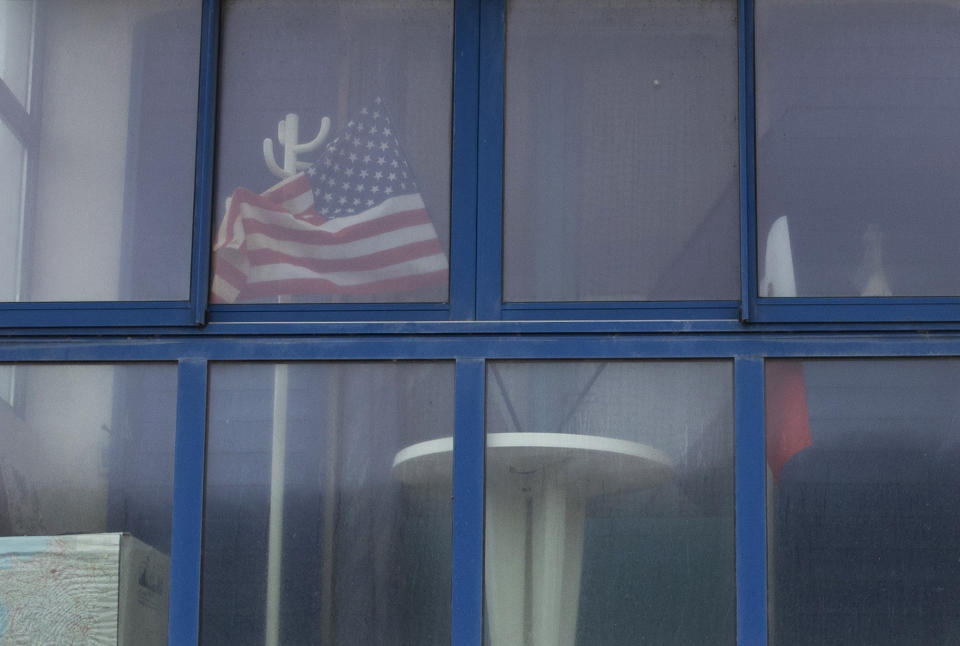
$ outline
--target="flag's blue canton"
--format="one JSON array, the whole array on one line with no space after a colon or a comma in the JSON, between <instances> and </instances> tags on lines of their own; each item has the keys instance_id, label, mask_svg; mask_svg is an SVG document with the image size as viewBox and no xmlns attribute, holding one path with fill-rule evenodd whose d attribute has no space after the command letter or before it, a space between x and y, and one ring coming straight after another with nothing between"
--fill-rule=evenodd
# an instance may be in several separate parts
<instances>
[{"instance_id":1,"label":"flag's blue canton","mask_svg":"<svg viewBox=\"0 0 960 646\"><path fill-rule=\"evenodd\" d=\"M372 106L362 108L354 120L350 121L337 137L323 147L321 157L307 169L313 188L315 207L321 216L332 218L355 214L376 206L392 196L415 193L417 189L406 162L399 150L399 143L381 100L378 96Z\"/></svg>"}]
</instances>

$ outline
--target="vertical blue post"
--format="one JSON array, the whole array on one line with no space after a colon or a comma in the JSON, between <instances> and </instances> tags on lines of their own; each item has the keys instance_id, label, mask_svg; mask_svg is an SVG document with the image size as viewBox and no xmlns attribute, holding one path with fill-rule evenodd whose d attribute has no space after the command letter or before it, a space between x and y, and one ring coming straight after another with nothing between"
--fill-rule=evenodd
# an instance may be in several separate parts
<instances>
[{"instance_id":1,"label":"vertical blue post","mask_svg":"<svg viewBox=\"0 0 960 646\"><path fill-rule=\"evenodd\" d=\"M764 385L763 360L758 357L742 357L735 360L736 486L736 566L737 588L737 633L739 646L765 646L767 641L766 575L766 497L765 486L766 470L764 428Z\"/></svg>"},{"instance_id":2,"label":"vertical blue post","mask_svg":"<svg viewBox=\"0 0 960 646\"><path fill-rule=\"evenodd\" d=\"M450 318L454 320L472 320L476 317L477 179L478 94L479 36L479 0L456 0L454 12L453 152L452 159L451 228Z\"/></svg>"},{"instance_id":3,"label":"vertical blue post","mask_svg":"<svg viewBox=\"0 0 960 646\"><path fill-rule=\"evenodd\" d=\"M504 112L505 16L504 0L490 0L482 2L480 16L479 128L478 155L477 236L478 249L477 273L477 318L485 320L500 319L502 295L502 221Z\"/></svg>"},{"instance_id":4,"label":"vertical blue post","mask_svg":"<svg viewBox=\"0 0 960 646\"><path fill-rule=\"evenodd\" d=\"M452 599L451 618L451 645L456 646L482 646L484 478L484 399L485 365L483 359L462 359L457 361L456 377L454 452L453 460L454 470Z\"/></svg>"},{"instance_id":5,"label":"vertical blue post","mask_svg":"<svg viewBox=\"0 0 960 646\"><path fill-rule=\"evenodd\" d=\"M191 284L191 295L195 323L202 324L206 321L210 267L213 196L213 186L217 77L219 53L219 0L203 0L202 7L198 102L193 231L193 246Z\"/></svg>"},{"instance_id":6,"label":"vertical blue post","mask_svg":"<svg viewBox=\"0 0 960 646\"><path fill-rule=\"evenodd\" d=\"M203 509L204 456L207 396L207 365L205 360L185 359L180 361L178 375L177 421L174 472L173 524L172 528L169 623L168 643L172 646L198 644L200 575Z\"/></svg>"},{"instance_id":7,"label":"vertical blue post","mask_svg":"<svg viewBox=\"0 0 960 646\"><path fill-rule=\"evenodd\" d=\"M741 295L740 318L745 322L756 318L757 254L756 184L755 71L754 8L753 0L738 0L739 123L740 220Z\"/></svg>"}]
</instances>

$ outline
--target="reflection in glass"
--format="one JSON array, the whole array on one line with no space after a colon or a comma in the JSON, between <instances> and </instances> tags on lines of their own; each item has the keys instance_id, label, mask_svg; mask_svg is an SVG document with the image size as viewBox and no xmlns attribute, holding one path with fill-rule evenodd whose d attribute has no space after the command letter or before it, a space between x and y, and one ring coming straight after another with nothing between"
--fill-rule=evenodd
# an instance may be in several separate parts
<instances>
[{"instance_id":1,"label":"reflection in glass","mask_svg":"<svg viewBox=\"0 0 960 646\"><path fill-rule=\"evenodd\" d=\"M0 194L3 198L0 202L0 259L4 259L0 264L0 301L17 301L21 280L19 262L22 240L22 221L24 169L25 155L23 146L5 124L0 121Z\"/></svg>"},{"instance_id":2,"label":"reflection in glass","mask_svg":"<svg viewBox=\"0 0 960 646\"><path fill-rule=\"evenodd\" d=\"M216 303L307 301L312 302L417 302L447 299L452 78L452 1L420 0L414 2L259 0L225 3L217 146L217 234L214 241L212 299Z\"/></svg>"},{"instance_id":3,"label":"reflection in glass","mask_svg":"<svg viewBox=\"0 0 960 646\"><path fill-rule=\"evenodd\" d=\"M202 607L202 643L207 644L450 644L451 463L430 473L436 478L409 485L396 471L393 460L404 448L426 441L453 435L453 363L218 364L212 367L207 458Z\"/></svg>"},{"instance_id":4,"label":"reflection in glass","mask_svg":"<svg viewBox=\"0 0 960 646\"><path fill-rule=\"evenodd\" d=\"M796 280L796 295L815 297L868 296L960 296L960 226L956 206L960 201L960 157L955 153L960 147L960 78L955 71L960 67L960 3L922 0L805 2L793 0L763 0L757 3L757 158L759 250L761 267L772 252L776 264L784 263L784 246L762 244L777 219L787 216ZM761 283L760 296L791 296L774 290Z\"/></svg>"},{"instance_id":5,"label":"reflection in glass","mask_svg":"<svg viewBox=\"0 0 960 646\"><path fill-rule=\"evenodd\" d=\"M140 571L120 570L126 596L120 595L120 617L128 643L166 644L176 410L176 365L7 365L0 401L0 599L5 639L13 643L74 643L77 633L60 632L71 626L89 635L106 637L117 632L118 573L90 559L92 553L116 566L118 541L135 550L125 553L140 565ZM103 535L125 531L131 538ZM105 597L112 605L98 606Z\"/></svg>"},{"instance_id":6,"label":"reflection in glass","mask_svg":"<svg viewBox=\"0 0 960 646\"><path fill-rule=\"evenodd\" d=\"M960 382L960 361L900 359L888 360L770 361L766 366L767 446L793 446L771 462L771 482L768 488L768 604L773 641L779 646L835 644L868 644L872 646L956 644L960 636L960 517L956 509L956 495L960 488L957 387Z\"/></svg>"},{"instance_id":7,"label":"reflection in glass","mask_svg":"<svg viewBox=\"0 0 960 646\"><path fill-rule=\"evenodd\" d=\"M485 630L490 646L529 646L618 645L642 642L684 645L734 643L735 637L732 371L729 362L584 361L580 362L490 362L487 372L486 449Z\"/></svg>"},{"instance_id":8,"label":"reflection in glass","mask_svg":"<svg viewBox=\"0 0 960 646\"><path fill-rule=\"evenodd\" d=\"M33 45L35 3L31 0L0 0L0 80L10 89L14 96L25 109L29 108L28 103L30 85L30 70Z\"/></svg>"},{"instance_id":9,"label":"reflection in glass","mask_svg":"<svg viewBox=\"0 0 960 646\"><path fill-rule=\"evenodd\" d=\"M736 3L719 0L688 3L671 0L628 1L596 4L530 0L512 0L507 3L504 204L504 300L510 301L733 299L738 294L738 180Z\"/></svg>"},{"instance_id":10,"label":"reflection in glass","mask_svg":"<svg viewBox=\"0 0 960 646\"><path fill-rule=\"evenodd\" d=\"M109 1L103 2L39 2L36 23L37 43L29 76L35 98L42 95L42 105L32 106L36 128L24 136L31 162L26 185L34 188L28 198L21 255L0 256L0 277L22 276L19 294L1 293L0 298L25 301L182 300L188 297L189 287L200 22L200 0Z\"/></svg>"}]
</instances>

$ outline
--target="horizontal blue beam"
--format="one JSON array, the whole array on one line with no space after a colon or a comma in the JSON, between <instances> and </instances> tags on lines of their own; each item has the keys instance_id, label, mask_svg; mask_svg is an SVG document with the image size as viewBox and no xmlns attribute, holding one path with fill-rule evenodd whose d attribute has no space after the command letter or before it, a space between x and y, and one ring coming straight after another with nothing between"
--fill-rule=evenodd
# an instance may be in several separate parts
<instances>
[{"instance_id":1,"label":"horizontal blue beam","mask_svg":"<svg viewBox=\"0 0 960 646\"><path fill-rule=\"evenodd\" d=\"M696 336L670 334L614 335L544 335L330 336L267 338L245 337L204 337L169 339L131 339L13 340L0 344L0 362L175 361L185 357L221 361L328 360L489 358L548 359L552 358L617 359L719 358L749 356L792 357L855 357L908 356L915 357L960 356L960 335L799 336L795 335L760 336L747 334Z\"/></svg>"}]
</instances>

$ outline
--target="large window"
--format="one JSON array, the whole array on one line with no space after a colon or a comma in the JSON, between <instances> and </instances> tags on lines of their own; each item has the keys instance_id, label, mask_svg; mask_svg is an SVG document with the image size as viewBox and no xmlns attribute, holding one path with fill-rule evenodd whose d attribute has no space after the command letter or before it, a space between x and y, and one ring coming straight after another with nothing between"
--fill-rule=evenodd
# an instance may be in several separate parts
<instances>
[{"instance_id":1,"label":"large window","mask_svg":"<svg viewBox=\"0 0 960 646\"><path fill-rule=\"evenodd\" d=\"M953 249L956 207L957 3L757 0L362 0L171 0L125 3L0 0L0 572L0 641L70 643L34 618L33 601L79 609L99 590L81 621L106 638L132 630L172 644L451 644L458 646L706 645L955 643L960 632L960 574L956 567L954 388L960 345L960 302ZM93 557L98 585L58 586ZM155 565L130 575L131 546ZM77 603L52 591L79 590Z\"/></svg>"}]
</instances>

